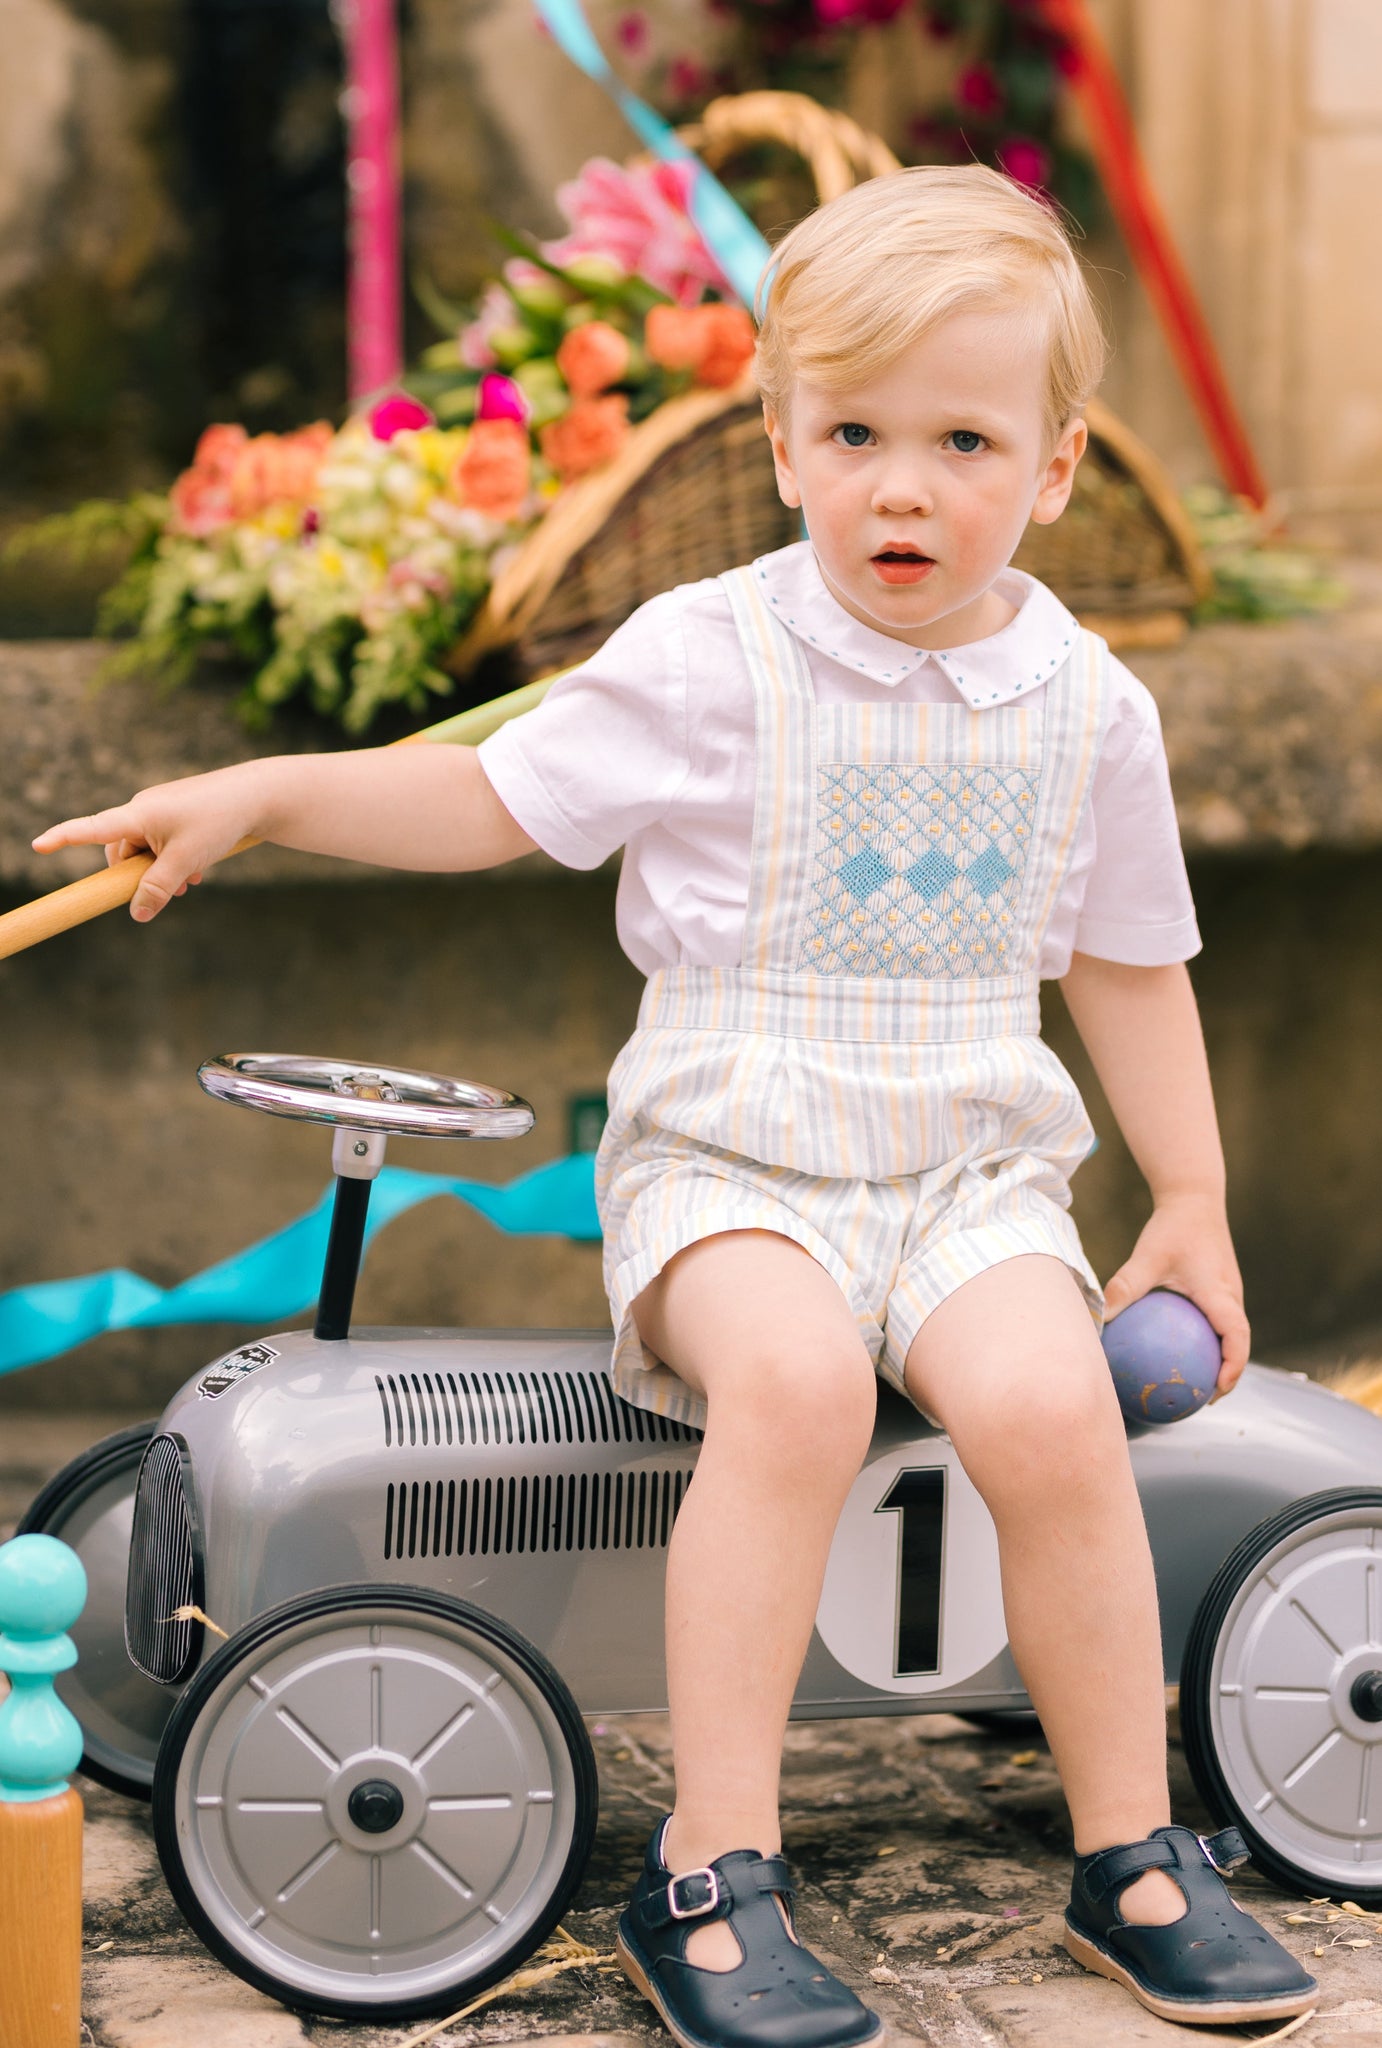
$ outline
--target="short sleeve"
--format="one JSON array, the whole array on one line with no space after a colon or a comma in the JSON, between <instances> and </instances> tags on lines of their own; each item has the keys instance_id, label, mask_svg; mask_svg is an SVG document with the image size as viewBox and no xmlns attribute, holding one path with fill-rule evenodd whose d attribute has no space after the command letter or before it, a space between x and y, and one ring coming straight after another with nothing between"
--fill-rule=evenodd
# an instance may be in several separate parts
<instances>
[{"instance_id":1,"label":"short sleeve","mask_svg":"<svg viewBox=\"0 0 1382 2048\"><path fill-rule=\"evenodd\" d=\"M1123 964L1153 966L1175 964L1195 956L1201 945L1179 833L1158 711L1150 692L1121 663L1111 662L1116 703L1091 795L1093 856L1074 928L1073 950Z\"/></svg>"},{"instance_id":2,"label":"short sleeve","mask_svg":"<svg viewBox=\"0 0 1382 2048\"><path fill-rule=\"evenodd\" d=\"M565 866L594 869L637 832L662 817L689 773L685 636L681 616L682 589L658 595L636 611L586 663L553 684L540 706L492 733L478 748L482 768L503 804L538 846Z\"/></svg>"}]
</instances>

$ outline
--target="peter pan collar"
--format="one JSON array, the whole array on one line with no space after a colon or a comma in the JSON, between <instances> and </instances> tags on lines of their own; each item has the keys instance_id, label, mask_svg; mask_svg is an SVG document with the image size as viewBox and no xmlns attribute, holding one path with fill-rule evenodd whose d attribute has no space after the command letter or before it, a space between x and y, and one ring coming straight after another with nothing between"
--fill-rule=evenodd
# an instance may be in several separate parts
<instances>
[{"instance_id":1,"label":"peter pan collar","mask_svg":"<svg viewBox=\"0 0 1382 2048\"><path fill-rule=\"evenodd\" d=\"M755 559L752 567L760 589L774 615L806 646L885 687L895 687L930 662L948 679L959 697L976 710L1004 704L1048 681L1068 658L1079 630L1075 618L1047 587L1025 573L1009 567L995 580L994 589L1016 608L1016 616L998 632L966 646L934 652L896 640L854 619L827 588L810 542L804 540Z\"/></svg>"}]
</instances>

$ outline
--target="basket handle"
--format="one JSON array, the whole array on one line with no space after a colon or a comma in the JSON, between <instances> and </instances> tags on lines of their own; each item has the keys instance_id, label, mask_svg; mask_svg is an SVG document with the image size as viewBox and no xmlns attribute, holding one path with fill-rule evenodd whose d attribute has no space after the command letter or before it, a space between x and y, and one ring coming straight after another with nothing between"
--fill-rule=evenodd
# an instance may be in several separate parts
<instances>
[{"instance_id":1,"label":"basket handle","mask_svg":"<svg viewBox=\"0 0 1382 2048\"><path fill-rule=\"evenodd\" d=\"M884 142L841 112L827 108L801 93L764 90L719 98L706 106L698 123L678 130L680 139L698 152L712 169L743 146L764 141L777 141L799 154L810 167L822 204L861 182L899 170L902 166Z\"/></svg>"}]
</instances>

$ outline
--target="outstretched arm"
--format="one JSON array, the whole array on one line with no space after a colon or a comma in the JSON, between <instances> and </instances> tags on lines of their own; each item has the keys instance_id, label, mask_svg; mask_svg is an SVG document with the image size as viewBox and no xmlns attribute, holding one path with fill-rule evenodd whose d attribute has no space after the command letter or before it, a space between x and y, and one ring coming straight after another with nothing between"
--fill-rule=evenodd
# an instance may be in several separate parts
<instances>
[{"instance_id":1,"label":"outstretched arm","mask_svg":"<svg viewBox=\"0 0 1382 2048\"><path fill-rule=\"evenodd\" d=\"M1076 952L1061 985L1072 1016L1122 1132L1152 1194L1154 1209L1131 1255L1105 1288L1108 1311L1114 1315L1157 1285L1173 1288L1195 1301L1222 1338L1223 1355L1219 1392L1227 1392L1236 1382L1248 1357L1249 1331L1225 1207L1225 1170L1198 1011L1185 966L1130 967Z\"/></svg>"},{"instance_id":2,"label":"outstretched arm","mask_svg":"<svg viewBox=\"0 0 1382 2048\"><path fill-rule=\"evenodd\" d=\"M489 868L534 850L534 843L499 801L472 746L426 744L319 755L271 757L152 787L119 806L51 827L32 842L40 853L75 844L104 844L110 863L146 849L156 855L131 902L131 916L146 922L242 840L251 839L405 869L447 872Z\"/></svg>"}]
</instances>

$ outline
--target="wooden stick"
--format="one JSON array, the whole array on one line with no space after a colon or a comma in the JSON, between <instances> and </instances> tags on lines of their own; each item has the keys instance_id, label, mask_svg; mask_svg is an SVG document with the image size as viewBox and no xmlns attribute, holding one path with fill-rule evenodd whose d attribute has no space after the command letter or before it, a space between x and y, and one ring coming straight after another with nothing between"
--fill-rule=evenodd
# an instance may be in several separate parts
<instances>
[{"instance_id":1,"label":"wooden stick","mask_svg":"<svg viewBox=\"0 0 1382 2048\"><path fill-rule=\"evenodd\" d=\"M154 858L147 853L135 855L0 915L0 960L131 901L140 879ZM529 683L503 697L452 716L427 729L407 736L392 744L405 745L420 742L475 745L511 719L535 707L564 670ZM248 837L233 847L225 859L258 843Z\"/></svg>"}]
</instances>

